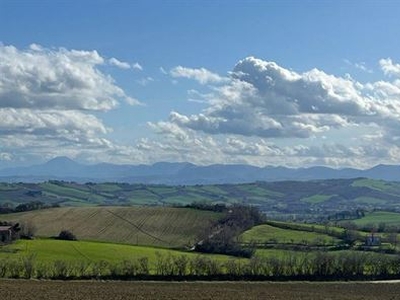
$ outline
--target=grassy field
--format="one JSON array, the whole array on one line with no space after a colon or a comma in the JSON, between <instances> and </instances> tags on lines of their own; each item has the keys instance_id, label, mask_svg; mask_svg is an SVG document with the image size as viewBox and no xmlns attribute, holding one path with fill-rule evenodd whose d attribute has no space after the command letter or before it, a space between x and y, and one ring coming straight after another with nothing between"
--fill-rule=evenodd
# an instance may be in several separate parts
<instances>
[{"instance_id":1,"label":"grassy field","mask_svg":"<svg viewBox=\"0 0 400 300\"><path fill-rule=\"evenodd\" d=\"M390 188L391 186L391 184L387 182L380 180L375 180L364 178L363 179L359 179L353 182L352 186L355 187L366 187L377 190L382 191L384 191Z\"/></svg>"},{"instance_id":2,"label":"grassy field","mask_svg":"<svg viewBox=\"0 0 400 300\"><path fill-rule=\"evenodd\" d=\"M364 217L360 219L354 220L353 221L356 225L361 226L369 224L374 224L378 225L380 223L384 223L388 225L400 226L400 213L389 212L381 211L376 211L371 213L367 213Z\"/></svg>"},{"instance_id":3,"label":"grassy field","mask_svg":"<svg viewBox=\"0 0 400 300\"><path fill-rule=\"evenodd\" d=\"M22 224L32 224L36 229L36 235L42 237L49 237L58 235L61 230L71 230L79 240L91 240L140 245L146 245L168 247L181 247L193 245L209 225L220 217L221 213L184 208L160 207L137 207L68 207L39 210L21 213L0 215L0 220L18 222Z\"/></svg>"},{"instance_id":4,"label":"grassy field","mask_svg":"<svg viewBox=\"0 0 400 300\"><path fill-rule=\"evenodd\" d=\"M319 233L296 230L284 229L264 224L252 228L243 233L239 238L242 242L249 242L264 243L268 242L281 243L304 244L312 245L323 244L334 244L338 242L338 240L328 235Z\"/></svg>"},{"instance_id":5,"label":"grassy field","mask_svg":"<svg viewBox=\"0 0 400 300\"><path fill-rule=\"evenodd\" d=\"M385 200L381 199L378 199L370 197L359 197L355 199L354 200L354 201L361 204L374 205L383 205L385 204Z\"/></svg>"},{"instance_id":6,"label":"grassy field","mask_svg":"<svg viewBox=\"0 0 400 300\"><path fill-rule=\"evenodd\" d=\"M215 299L222 300L243 299L250 300L263 299L286 300L310 300L319 299L342 300L390 300L397 299L400 292L400 283L394 283L323 283L319 282L311 283L307 282L295 283L247 282L130 282L66 281L43 281L21 280L0 280L0 293L2 299L13 300L44 299L72 300L95 299L101 300L118 299L177 299L198 300Z\"/></svg>"},{"instance_id":7,"label":"grassy field","mask_svg":"<svg viewBox=\"0 0 400 300\"><path fill-rule=\"evenodd\" d=\"M287 222L275 221L269 221L270 224L275 227L289 226L293 226L301 230L307 231L320 230L327 230L333 232L337 234L343 233L344 229L344 228L333 226L327 226L319 224L298 223Z\"/></svg>"},{"instance_id":8,"label":"grassy field","mask_svg":"<svg viewBox=\"0 0 400 300\"><path fill-rule=\"evenodd\" d=\"M197 253L180 251L171 249L137 246L107 243L84 241L65 241L50 239L37 239L35 240L20 240L13 244L0 248L0 259L19 259L24 257L33 256L36 263L54 263L55 261L62 260L68 262L94 262L105 261L114 264L126 260L131 260L146 257L149 261L149 265L153 267L157 257L170 255L175 256L185 255L189 258L200 255ZM225 261L231 257L222 255L205 255L218 261Z\"/></svg>"}]
</instances>

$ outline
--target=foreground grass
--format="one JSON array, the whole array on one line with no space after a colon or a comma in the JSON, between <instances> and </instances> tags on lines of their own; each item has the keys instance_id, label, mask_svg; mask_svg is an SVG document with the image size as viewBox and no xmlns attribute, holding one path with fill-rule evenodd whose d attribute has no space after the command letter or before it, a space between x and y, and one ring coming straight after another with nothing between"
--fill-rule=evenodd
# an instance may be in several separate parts
<instances>
[{"instance_id":1,"label":"foreground grass","mask_svg":"<svg viewBox=\"0 0 400 300\"><path fill-rule=\"evenodd\" d=\"M74 279L112 279L183 280L332 280L400 279L400 257L381 254L351 251L321 252L279 251L275 249L261 249L256 251L256 255L249 259L234 258L226 255L211 255L157 248L79 241L36 240L32 241L20 241L12 245L2 247L0 255L0 278Z\"/></svg>"},{"instance_id":2,"label":"foreground grass","mask_svg":"<svg viewBox=\"0 0 400 300\"><path fill-rule=\"evenodd\" d=\"M200 255L197 253L180 251L176 250L160 248L119 244L106 243L86 241L67 241L48 239L37 239L35 240L19 240L12 244L0 248L0 259L18 259L30 256L34 256L36 263L53 263L59 260L70 262L95 262L104 261L112 264L120 262L124 260L131 260L144 257L148 259L150 265L153 265L159 256L178 256L183 255L191 258ZM231 257L222 255L203 255L218 261L225 261Z\"/></svg>"},{"instance_id":3,"label":"foreground grass","mask_svg":"<svg viewBox=\"0 0 400 300\"><path fill-rule=\"evenodd\" d=\"M319 299L342 300L372 300L379 299L384 300L397 299L400 292L400 283L312 283L308 282L294 283L248 282L128 282L119 282L77 281L73 282L53 281L11 280L0 280L0 294L4 300L29 299L40 299L44 300L53 299L64 300L68 299L72 300L95 299L101 300L118 299L185 299L189 300L194 299L198 300L209 299L228 300L239 299L309 300Z\"/></svg>"}]
</instances>

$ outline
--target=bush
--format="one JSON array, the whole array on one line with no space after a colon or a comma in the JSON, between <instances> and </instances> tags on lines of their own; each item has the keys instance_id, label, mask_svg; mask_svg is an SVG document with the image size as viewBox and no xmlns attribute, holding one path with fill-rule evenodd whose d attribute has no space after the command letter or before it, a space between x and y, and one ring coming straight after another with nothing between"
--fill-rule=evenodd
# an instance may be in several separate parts
<instances>
[{"instance_id":1,"label":"bush","mask_svg":"<svg viewBox=\"0 0 400 300\"><path fill-rule=\"evenodd\" d=\"M57 239L62 240L66 240L73 241L77 240L76 236L70 231L68 230L62 230L59 234L57 238Z\"/></svg>"}]
</instances>

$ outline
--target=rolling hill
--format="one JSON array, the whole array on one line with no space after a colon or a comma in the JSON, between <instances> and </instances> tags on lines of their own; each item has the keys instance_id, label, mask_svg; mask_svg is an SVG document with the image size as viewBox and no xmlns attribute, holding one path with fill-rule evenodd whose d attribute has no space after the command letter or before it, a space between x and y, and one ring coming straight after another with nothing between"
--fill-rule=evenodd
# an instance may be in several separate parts
<instances>
[{"instance_id":1,"label":"rolling hill","mask_svg":"<svg viewBox=\"0 0 400 300\"><path fill-rule=\"evenodd\" d=\"M308 219L323 218L340 213L361 210L370 211L376 209L381 210L400 211L400 183L359 178L355 179L345 179L305 181L261 182L237 184L197 185L156 185L117 183L91 183L81 184L73 182L53 181L38 183L0 183L0 208L15 208L20 204L39 201L49 206L78 206L83 207L100 206L130 206L135 205L158 206L183 206L196 202L219 203L238 203L258 206L263 211L270 217L290 216L294 215L298 218Z\"/></svg>"},{"instance_id":2,"label":"rolling hill","mask_svg":"<svg viewBox=\"0 0 400 300\"><path fill-rule=\"evenodd\" d=\"M180 248L193 245L206 230L210 224L218 219L223 214L213 212L184 208L160 207L137 207L68 207L47 209L4 215L0 215L0 220L18 222L23 225L34 227L36 236L45 237L57 236L61 230L71 230L79 240L105 241L109 242L175 248Z\"/></svg>"}]
</instances>

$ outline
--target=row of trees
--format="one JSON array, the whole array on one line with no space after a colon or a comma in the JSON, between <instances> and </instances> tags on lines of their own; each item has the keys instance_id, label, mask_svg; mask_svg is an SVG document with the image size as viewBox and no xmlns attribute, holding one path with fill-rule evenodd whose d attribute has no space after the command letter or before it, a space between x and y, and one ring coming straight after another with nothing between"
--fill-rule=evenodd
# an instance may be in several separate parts
<instances>
[{"instance_id":1,"label":"row of trees","mask_svg":"<svg viewBox=\"0 0 400 300\"><path fill-rule=\"evenodd\" d=\"M59 204L56 203L52 204L46 204L40 201L31 201L29 202L20 204L15 207L11 204L7 203L3 204L0 207L0 214L5 214L9 213L22 212L36 210L55 207L59 207Z\"/></svg>"},{"instance_id":2,"label":"row of trees","mask_svg":"<svg viewBox=\"0 0 400 300\"><path fill-rule=\"evenodd\" d=\"M12 260L6 259L0 260L0 278L7 278L82 279L86 278L109 279L153 279L185 280L194 279L217 280L226 279L235 280L250 279L261 280L296 280L312 279L331 280L363 279L382 278L400 278L400 257L392 257L371 253L349 253L338 255L322 252L308 255L291 254L281 257L253 257L249 260L233 259L223 262L219 260L203 256L190 257L185 255L175 256L159 254L155 262L151 265L146 257L122 261L118 263L112 263L104 261L90 262L86 261L70 262L60 260L50 263L37 263L34 255L24 257L19 260Z\"/></svg>"}]
</instances>

